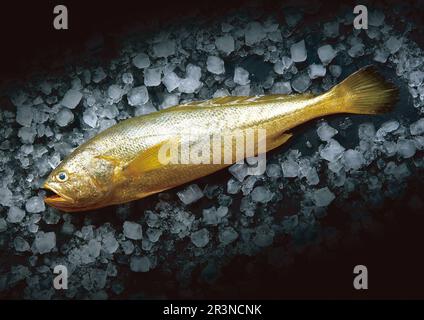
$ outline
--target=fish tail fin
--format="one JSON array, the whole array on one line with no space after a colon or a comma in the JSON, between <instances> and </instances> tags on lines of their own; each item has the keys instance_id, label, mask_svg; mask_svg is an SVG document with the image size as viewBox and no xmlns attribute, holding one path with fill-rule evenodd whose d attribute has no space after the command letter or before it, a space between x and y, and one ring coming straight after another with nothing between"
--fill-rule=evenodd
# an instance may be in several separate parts
<instances>
[{"instance_id":1,"label":"fish tail fin","mask_svg":"<svg viewBox=\"0 0 424 320\"><path fill-rule=\"evenodd\" d=\"M395 104L398 98L398 92L397 88L383 78L373 66L368 66L359 70L348 77L339 84L335 86L328 92L329 96L338 104L339 112L344 112L356 114L379 114L387 112L391 110Z\"/></svg>"}]
</instances>

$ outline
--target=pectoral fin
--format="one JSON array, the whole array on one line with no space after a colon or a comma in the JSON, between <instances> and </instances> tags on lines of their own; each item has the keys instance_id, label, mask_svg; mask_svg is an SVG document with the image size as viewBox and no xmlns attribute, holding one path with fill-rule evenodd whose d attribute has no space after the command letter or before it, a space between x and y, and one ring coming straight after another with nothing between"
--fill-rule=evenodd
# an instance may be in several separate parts
<instances>
[{"instance_id":1,"label":"pectoral fin","mask_svg":"<svg viewBox=\"0 0 424 320\"><path fill-rule=\"evenodd\" d=\"M172 140L167 140L153 146L148 149L143 151L127 164L123 169L124 174L133 176L142 174L144 172L148 172L162 167L167 164L166 151L174 148L178 147L178 141Z\"/></svg>"}]
</instances>

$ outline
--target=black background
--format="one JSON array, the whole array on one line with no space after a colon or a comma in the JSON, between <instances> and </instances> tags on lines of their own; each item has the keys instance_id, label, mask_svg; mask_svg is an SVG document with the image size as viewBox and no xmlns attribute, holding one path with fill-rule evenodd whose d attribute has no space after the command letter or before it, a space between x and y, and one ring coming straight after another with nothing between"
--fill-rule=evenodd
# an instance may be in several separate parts
<instances>
[{"instance_id":1,"label":"black background","mask_svg":"<svg viewBox=\"0 0 424 320\"><path fill-rule=\"evenodd\" d=\"M234 284L234 292L211 292L207 298L271 299L288 298L424 298L424 261L423 256L424 234L424 212L408 212L405 205L410 193L422 193L420 184L411 186L405 197L386 205L396 212L395 218L384 227L384 233L381 237L364 236L360 244L353 247L340 246L333 251L323 253L313 259L301 258L283 274L276 274L263 267L250 274L240 273L240 267L247 263L247 259L239 258L225 268L221 281ZM225 1L221 0L193 1L184 0L176 1L63 1L22 1L2 2L0 12L0 85L7 85L16 81L22 81L39 71L59 71L70 62L68 52L76 59L80 55L84 55L87 49L86 43L93 35L102 34L105 40L104 48L96 53L99 59L108 59L114 56L118 35L134 25L143 25L146 29L153 23L158 26L195 12L208 17L222 14L246 4L245 1ZM357 291L353 289L353 267L358 264L367 265L369 272L369 291ZM58 4L67 5L69 12L69 30L58 31L53 28L53 7ZM424 38L422 37L423 11L417 11L413 18L420 28L414 31L412 36L422 46ZM323 14L331 15L335 10L330 10L336 4L330 1L324 1ZM271 11L275 10L276 1L269 1L264 4ZM8 105L7 100L1 100L3 107ZM391 6L392 1L386 3Z\"/></svg>"}]
</instances>

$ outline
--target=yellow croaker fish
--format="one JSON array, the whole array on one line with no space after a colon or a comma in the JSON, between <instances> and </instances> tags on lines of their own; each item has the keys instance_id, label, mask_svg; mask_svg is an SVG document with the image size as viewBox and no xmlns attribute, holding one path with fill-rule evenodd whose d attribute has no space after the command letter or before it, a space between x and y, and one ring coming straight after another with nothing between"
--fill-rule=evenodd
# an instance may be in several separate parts
<instances>
[{"instance_id":1,"label":"yellow croaker fish","mask_svg":"<svg viewBox=\"0 0 424 320\"><path fill-rule=\"evenodd\" d=\"M312 119L337 113L376 114L388 111L394 104L397 98L397 90L377 73L373 67L366 67L356 72L324 94L314 95L309 93L288 95L270 95L247 97L228 96L176 106L154 113L125 120L105 130L89 140L73 151L48 177L43 187L48 193L45 199L45 203L64 211L83 211L136 200L180 185L215 172L229 165L225 161L209 163L163 163L159 158L160 149L167 143L180 141L179 135L189 129L197 132L199 136L209 136L222 132L231 133L236 131L257 130L266 130L266 151L276 148L286 142L291 136L289 130ZM232 157L231 162L237 161ZM259 150L257 145L255 153Z\"/></svg>"}]
</instances>

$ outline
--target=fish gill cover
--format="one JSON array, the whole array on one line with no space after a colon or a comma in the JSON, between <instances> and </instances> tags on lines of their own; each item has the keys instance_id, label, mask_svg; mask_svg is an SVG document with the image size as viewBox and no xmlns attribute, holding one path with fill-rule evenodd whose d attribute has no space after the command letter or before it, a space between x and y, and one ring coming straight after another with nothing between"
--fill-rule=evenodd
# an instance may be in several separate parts
<instances>
[{"instance_id":1,"label":"fish gill cover","mask_svg":"<svg viewBox=\"0 0 424 320\"><path fill-rule=\"evenodd\" d=\"M320 7L285 9L275 15L268 15L259 5L233 12L210 23L207 19L195 18L146 34L134 31L123 38L119 56L103 64L92 58L88 64L69 65L66 74L39 77L7 92L14 108L0 110L0 297L33 299L195 297L208 297L207 285L218 281L224 268L239 256L256 257L277 270L289 268L300 254L311 255L337 247L341 243L357 243L365 232L379 231L390 212L381 213L386 201L401 197L412 178L419 179L423 166L422 151L424 147L424 67L423 50L408 37L415 26L408 19L409 8L401 7L382 9L370 8L368 30L356 30L351 26L354 18L351 7L342 8L330 18L304 24ZM248 167L255 163L236 164L220 173L140 201L83 214L64 214L44 205L41 186L49 172L75 148L94 135L124 119L149 113L185 102L229 95L289 94L308 92L323 93L353 72L368 64L376 65L385 77L401 89L401 98L393 113L376 116L337 116L316 121L297 129L293 141L267 156L266 174L248 176ZM52 288L53 270L58 265L67 266L69 273L69 289L60 291ZM413 213L423 209L421 192L412 190L404 206ZM402 25L390 18L389 10L394 10ZM254 266L248 262L246 272Z\"/></svg>"}]
</instances>

